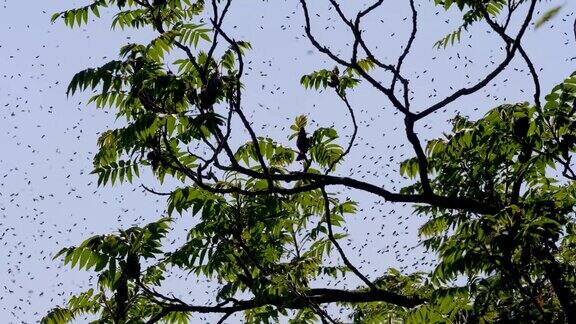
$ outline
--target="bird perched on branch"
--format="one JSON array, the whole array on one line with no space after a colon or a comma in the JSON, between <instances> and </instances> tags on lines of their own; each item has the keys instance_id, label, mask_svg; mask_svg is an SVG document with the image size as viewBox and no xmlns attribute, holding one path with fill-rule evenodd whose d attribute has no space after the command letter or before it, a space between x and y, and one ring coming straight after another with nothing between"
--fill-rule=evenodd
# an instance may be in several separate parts
<instances>
[{"instance_id":1,"label":"bird perched on branch","mask_svg":"<svg viewBox=\"0 0 576 324\"><path fill-rule=\"evenodd\" d=\"M304 127L301 127L298 134L297 138L297 142L296 142L299 153L297 157L297 161L304 160L306 159L306 155L310 147L310 138L308 138Z\"/></svg>"},{"instance_id":2,"label":"bird perched on branch","mask_svg":"<svg viewBox=\"0 0 576 324\"><path fill-rule=\"evenodd\" d=\"M519 118L514 122L513 128L514 134L519 138L517 139L523 140L527 136L530 125L530 121L529 117L524 116Z\"/></svg>"},{"instance_id":3,"label":"bird perched on branch","mask_svg":"<svg viewBox=\"0 0 576 324\"><path fill-rule=\"evenodd\" d=\"M216 72L211 75L206 85L202 90L199 96L200 100L200 108L204 111L208 111L213 109L212 106L216 103L220 89L222 86L222 80L219 74Z\"/></svg>"},{"instance_id":4,"label":"bird perched on branch","mask_svg":"<svg viewBox=\"0 0 576 324\"><path fill-rule=\"evenodd\" d=\"M139 278L141 269L139 261L139 256L134 253L128 253L126 261L125 272L128 279L133 279L135 280Z\"/></svg>"},{"instance_id":5,"label":"bird perched on branch","mask_svg":"<svg viewBox=\"0 0 576 324\"><path fill-rule=\"evenodd\" d=\"M330 78L328 81L328 86L335 88L339 85L339 73L340 73L338 68L336 65L332 71Z\"/></svg>"},{"instance_id":6,"label":"bird perched on branch","mask_svg":"<svg viewBox=\"0 0 576 324\"><path fill-rule=\"evenodd\" d=\"M517 140L521 143L522 147L521 151L518 157L519 162L526 163L530 158L532 153L532 149L528 142L527 136L530 125L530 118L525 116L518 119L514 122L513 129L514 134L517 138Z\"/></svg>"}]
</instances>

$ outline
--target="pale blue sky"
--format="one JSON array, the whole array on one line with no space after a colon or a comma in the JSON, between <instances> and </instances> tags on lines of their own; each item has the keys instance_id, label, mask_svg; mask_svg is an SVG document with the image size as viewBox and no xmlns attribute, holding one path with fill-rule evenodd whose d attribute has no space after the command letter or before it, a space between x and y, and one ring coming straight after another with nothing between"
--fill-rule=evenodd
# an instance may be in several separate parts
<instances>
[{"instance_id":1,"label":"pale blue sky","mask_svg":"<svg viewBox=\"0 0 576 324\"><path fill-rule=\"evenodd\" d=\"M90 235L107 232L158 218L164 209L164 201L135 189L140 182L113 187L96 188L94 176L89 175L98 132L117 126L112 113L84 105L86 94L66 99L65 88L74 72L117 58L118 47L127 42L152 37L150 32L109 31L110 16L105 13L102 20L74 30L49 22L52 12L88 3L84 1L37 1L4 0L0 4L0 195L0 321L5 323L36 322L51 307L62 303L70 294L88 286L89 273L66 270L50 258L59 248L77 243ZM257 121L259 134L285 140L289 133L280 129L290 124L296 115L306 114L323 126L336 124L344 141L351 132L345 107L332 95L303 90L298 81L301 75L318 68L331 68L333 64L314 51L303 33L301 10L296 0L254 1L236 0L224 28L235 37L251 41L254 47L248 57L250 75L246 79L245 110ZM501 41L481 28L473 27L460 45L441 51L432 48L433 43L458 25L453 12L448 14L432 8L430 0L418 1L420 13L418 41L405 64L405 75L411 79L415 108L428 106L451 92L450 87L457 88L484 75L493 64L502 58ZM353 174L389 188L399 189L398 162L411 154L403 133L401 120L384 97L369 88L362 87L349 95L360 121L359 144L341 169L341 174ZM416 243L415 228L421 220L403 205L373 204L375 198L353 192L341 192L361 202L362 212L351 219L348 227L355 244L347 247L353 261L372 260L362 266L371 278L376 276L374 269L404 266L411 272L415 257L403 257L404 251ZM571 29L575 4L569 3L556 20L539 30L528 29L525 45L541 73L542 87L546 90L575 70L576 47ZM532 101L532 83L521 60L516 59L504 74L478 94L457 102L445 114L437 114L421 123L419 132L429 137L438 135L447 129L446 119L454 115L454 109L477 116L500 102ZM389 1L387 5L366 20L366 36L375 53L388 62L396 58L408 33L408 4L402 1ZM320 38L348 57L350 36L323 0L314 1L314 28ZM179 291L188 300L203 297L191 284L190 290ZM377 252L398 241L387 253ZM184 217L179 223L182 228L191 221ZM357 8L348 4L344 8L351 13ZM540 4L550 8L561 1ZM157 185L146 177L146 185Z\"/></svg>"}]
</instances>

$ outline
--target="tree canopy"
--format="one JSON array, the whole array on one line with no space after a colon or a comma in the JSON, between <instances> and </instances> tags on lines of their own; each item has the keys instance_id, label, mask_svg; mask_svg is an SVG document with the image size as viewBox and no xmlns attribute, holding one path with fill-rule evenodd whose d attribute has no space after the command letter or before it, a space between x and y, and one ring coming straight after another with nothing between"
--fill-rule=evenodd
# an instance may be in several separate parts
<instances>
[{"instance_id":1,"label":"tree canopy","mask_svg":"<svg viewBox=\"0 0 576 324\"><path fill-rule=\"evenodd\" d=\"M411 29L401 54L391 64L377 57L363 35L363 20L385 4L380 0L348 17L336 0L328 0L353 39L347 58L318 41L312 26L314 15L307 0L298 0L306 35L311 44L333 64L301 77L302 87L331 92L348 110L353 135L343 145L336 126L313 128L305 116L296 116L287 133L293 145L260 134L243 108L242 97L251 87L244 83L246 53L253 50L249 40L235 39L225 24L232 0L97 0L86 6L54 14L53 21L63 20L70 28L85 24L105 7L117 7L112 28L152 28L158 35L147 44L131 43L119 49L118 59L77 73L69 84L68 95L87 90L96 91L89 101L92 106L113 109L124 127L104 131L98 140L93 172L101 186L133 182L143 168L150 169L159 182L172 181L177 184L170 192L147 191L167 197L167 213L151 223L89 238L75 246L63 248L55 257L72 267L96 272L94 287L71 298L67 305L56 307L42 319L42 323L64 323L88 313L99 323L181 323L194 322L196 314L219 314L221 323L241 312L246 323L265 323L287 318L293 323L354 321L359 323L402 322L426 323L449 322L576 322L576 227L573 208L576 203L576 178L571 159L576 148L576 74L571 74L543 98L538 72L521 42L532 23L537 27L554 18L561 7L555 7L535 18L536 8L550 9L538 0L434 0L435 5L445 10L456 8L462 12L461 27L434 44L438 49L456 43L472 24L484 24L502 39L504 57L478 81L416 111L412 104L410 80L401 73L418 33L418 10L413 0L406 1L411 13ZM351 261L341 243L346 234L341 230L350 215L357 213L357 203L335 192L334 187L352 189L396 203L407 203L427 221L418 229L424 248L438 257L431 272L403 273L395 268L383 269L372 279ZM403 116L405 135L414 152L395 171L408 178L398 192L357 178L340 175L338 167L353 150L359 127L349 95L358 84L367 84ZM524 102L508 103L493 108L477 121L459 114L453 117L451 131L424 144L414 126L441 109L488 86L516 58L524 62L533 80L534 94ZM163 284L172 268L219 283L211 304L196 304L165 292ZM176 217L194 217L195 223L177 249L167 249L165 243ZM358 288L321 287L324 278L357 277ZM247 131L248 141L239 145L230 139L237 131ZM389 80L379 80L374 71L389 73ZM339 263L326 262L336 256Z\"/></svg>"}]
</instances>

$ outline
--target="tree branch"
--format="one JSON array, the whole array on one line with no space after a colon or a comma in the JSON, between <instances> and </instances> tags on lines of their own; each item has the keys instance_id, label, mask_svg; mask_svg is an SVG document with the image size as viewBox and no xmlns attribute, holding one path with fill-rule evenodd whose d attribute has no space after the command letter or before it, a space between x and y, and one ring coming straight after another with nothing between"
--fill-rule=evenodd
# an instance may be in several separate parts
<instances>
[{"instance_id":1,"label":"tree branch","mask_svg":"<svg viewBox=\"0 0 576 324\"><path fill-rule=\"evenodd\" d=\"M345 265L373 291L379 290L377 286L376 286L365 276L350 262L342 248L334 236L331 219L330 203L328 195L324 187L320 188L324 200L325 218L327 226L329 239L338 251Z\"/></svg>"},{"instance_id":2,"label":"tree branch","mask_svg":"<svg viewBox=\"0 0 576 324\"><path fill-rule=\"evenodd\" d=\"M416 120L419 120L444 107L463 96L472 94L483 88L497 76L507 67L514 57L517 50L520 44L521 39L525 32L532 18L537 0L531 0L531 4L527 14L515 40L510 50L503 61L491 72L483 79L474 86L460 89L439 102L425 109L416 115Z\"/></svg>"},{"instance_id":3,"label":"tree branch","mask_svg":"<svg viewBox=\"0 0 576 324\"><path fill-rule=\"evenodd\" d=\"M163 306L161 313L164 316L172 312L220 313L223 314L231 314L268 305L288 309L300 309L310 307L309 301L319 304L343 303L385 302L403 307L412 308L427 302L423 299L418 297L407 297L390 292L381 290L375 290L365 291L357 290L353 291L324 288L313 288L301 295L293 294L288 294L281 296L271 296L237 301L231 306L208 306L194 305L170 304ZM154 323L161 319L157 315L153 317L156 321L149 320L148 323Z\"/></svg>"}]
</instances>

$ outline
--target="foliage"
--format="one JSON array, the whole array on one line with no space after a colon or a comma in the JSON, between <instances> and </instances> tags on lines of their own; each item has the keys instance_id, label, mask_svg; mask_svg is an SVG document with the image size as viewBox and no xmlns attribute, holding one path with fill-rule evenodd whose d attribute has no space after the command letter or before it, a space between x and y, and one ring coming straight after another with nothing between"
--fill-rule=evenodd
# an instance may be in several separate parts
<instances>
[{"instance_id":1,"label":"foliage","mask_svg":"<svg viewBox=\"0 0 576 324\"><path fill-rule=\"evenodd\" d=\"M322 304L336 304L346 309L352 321L372 323L519 322L574 322L576 305L576 228L573 211L576 200L575 174L571 168L571 158L576 149L576 74L569 77L545 97L545 104L525 102L499 105L475 121L457 114L452 120L452 131L440 138L430 140L423 149L413 124L464 95L483 88L506 67L520 46L523 28L515 41L492 19L502 14L510 18L522 4L527 8L523 26L529 24L537 1L435 0L445 11L455 7L464 13L461 27L434 45L441 48L460 39L460 33L474 23L487 22L508 44L506 60L475 87L460 91L418 113L409 110L411 91L400 70L416 34L416 28L395 67L376 59L362 39L360 21L380 4L359 12L355 21L346 19L336 2L331 2L355 36L353 59L347 62L314 39L306 0L300 0L305 18L305 30L313 45L337 64L332 70L319 69L301 77L304 89L333 90L350 112L354 133L344 147L335 127L311 128L305 116L296 116L287 139L305 142L306 152L257 133L242 110L244 59L252 45L227 35L223 22L231 1L213 1L214 15L209 26L200 22L204 14L204 0L98 0L87 6L53 15L72 28L88 22L89 13L99 18L99 9L115 5L119 9L112 22L112 28L152 28L159 34L147 43L123 45L117 60L78 72L69 83L68 95L87 90L95 91L89 102L100 109L112 109L125 126L101 132L93 163L99 186L135 181L146 168L161 184L168 177L176 187L167 194L167 214L150 224L90 238L55 255L66 265L97 273L96 287L72 297L66 306L54 308L41 322L66 323L88 313L96 319L95 323L194 322L197 313L222 314L222 319L241 311L246 323L268 323L288 316L293 324L334 320ZM437 264L430 273L420 272L404 274L394 269L382 269L377 279L370 280L351 263L339 242L346 236L342 228L357 211L356 203L326 190L337 185L374 194L392 202L412 203L416 212L428 218L419 231L425 249L437 255ZM405 117L406 134L416 154L400 164L400 174L413 181L396 194L361 179L336 176L337 167L354 146L358 126L348 96L362 81L380 91ZM161 292L166 278L176 270L211 279L219 285L211 305L195 305ZM196 220L181 244L169 250L167 246L176 214ZM355 289L313 288L330 278L345 279L354 276L363 283ZM236 148L229 140L237 119L250 138ZM392 73L390 87L377 80L370 72L379 69ZM396 81L402 82L403 99L396 98ZM540 20L542 24L558 13L552 10ZM301 165L296 158L296 153L306 155ZM181 54L172 64L165 59ZM360 48L366 58L356 59Z\"/></svg>"},{"instance_id":2,"label":"foliage","mask_svg":"<svg viewBox=\"0 0 576 324\"><path fill-rule=\"evenodd\" d=\"M463 16L463 23L454 31L448 34L439 40L435 42L434 47L438 49L442 48L446 48L448 44L453 45L457 42L460 42L462 31L467 31L477 21L483 20L484 12L488 13L490 15L497 16L508 2L505 0L493 0L489 1L479 6L477 1L460 1L448 0L444 1L440 0L434 0L437 5L443 5L446 10L450 9L454 4L462 11L466 10Z\"/></svg>"},{"instance_id":3,"label":"foliage","mask_svg":"<svg viewBox=\"0 0 576 324\"><path fill-rule=\"evenodd\" d=\"M557 16L562 9L564 5L560 5L550 9L541 15L541 17L537 20L535 24L535 28L539 28L541 27L550 21Z\"/></svg>"},{"instance_id":4,"label":"foliage","mask_svg":"<svg viewBox=\"0 0 576 324\"><path fill-rule=\"evenodd\" d=\"M520 317L524 319L547 321L559 314L558 303L549 293L557 289L547 276L558 266L564 269L562 276L568 285L573 286L573 255L562 250L571 244L574 224L575 186L574 181L559 181L555 179L556 169L565 167L570 154L575 151L576 123L574 104L576 79L574 75L554 88L542 109L523 103L499 106L491 110L480 120L473 122L462 116L454 117L452 133L429 142L427 149L430 173L434 175L433 185L435 190L449 196L466 196L499 206L500 212L479 217L468 212L448 211L428 206L418 206L417 210L432 217L420 228L420 234L426 238L423 245L439 254L440 262L432 274L432 281L442 286L465 274L472 293L477 296L474 304L476 316L485 313L489 320L509 320ZM419 172L416 158L404 162L401 168L404 174L414 178ZM538 303L544 311L539 313L538 309L517 295L538 295ZM418 184L404 189L407 193L420 190ZM487 294L497 294L502 299L493 299Z\"/></svg>"}]
</instances>

